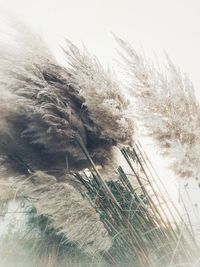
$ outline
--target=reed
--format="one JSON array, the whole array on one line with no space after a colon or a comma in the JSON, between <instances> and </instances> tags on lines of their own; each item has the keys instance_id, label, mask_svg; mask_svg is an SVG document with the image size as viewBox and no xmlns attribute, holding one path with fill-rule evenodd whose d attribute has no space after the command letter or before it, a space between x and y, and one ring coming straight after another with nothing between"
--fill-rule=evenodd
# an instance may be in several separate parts
<instances>
[{"instance_id":1,"label":"reed","mask_svg":"<svg viewBox=\"0 0 200 267\"><path fill-rule=\"evenodd\" d=\"M71 240L62 231L62 229L55 228L51 217L47 215L38 214L37 211L27 200L23 201L24 208L23 212L27 214L26 231L20 241L24 246L28 247L32 255L37 255L37 260L33 266L90 266L109 266L152 267L193 266L198 261L199 247L195 239L195 235L190 227L185 224L178 210L170 198L167 190L157 174L139 142L132 147L125 147L120 150L130 168L131 172L128 173L120 166L112 172L115 179L104 179L83 144L78 142L78 144L91 166L91 171L87 170L73 173L74 178L82 185L82 196L84 201L88 201L99 217L110 237L112 244L109 250L98 252L92 255L87 254L85 250L80 248L79 244ZM6 212L6 205L1 206L4 211L3 216Z\"/></svg>"},{"instance_id":2,"label":"reed","mask_svg":"<svg viewBox=\"0 0 200 267\"><path fill-rule=\"evenodd\" d=\"M118 180L105 182L100 173L97 169L84 146L80 144L82 150L90 162L93 168L93 172L81 174L76 172L75 176L83 185L87 189L83 197L87 197L92 205L100 215L101 219L112 238L113 247L103 255L110 261L112 266L143 266L147 267L176 266L191 266L198 258L198 254L199 248L197 244L193 233L184 222L179 212L170 198L166 189L154 170L139 141L132 147L123 148L121 152L133 173L127 174L120 165L117 170Z\"/></svg>"}]
</instances>

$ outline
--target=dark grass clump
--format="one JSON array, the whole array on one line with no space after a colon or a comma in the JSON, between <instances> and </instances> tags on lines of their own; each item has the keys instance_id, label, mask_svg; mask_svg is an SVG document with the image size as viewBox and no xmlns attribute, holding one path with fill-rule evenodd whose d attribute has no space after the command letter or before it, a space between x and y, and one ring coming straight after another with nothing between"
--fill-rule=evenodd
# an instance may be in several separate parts
<instances>
[{"instance_id":1,"label":"dark grass clump","mask_svg":"<svg viewBox=\"0 0 200 267\"><path fill-rule=\"evenodd\" d=\"M75 174L76 178L81 181L86 189L85 195L90 201L93 206L100 215L101 219L109 233L112 237L113 245L109 251L104 254L113 266L151 267L182 266L190 266L197 260L199 252L199 248L196 243L194 236L185 224L176 208L170 200L166 190L154 171L146 155L143 151L139 143L132 148L128 147L121 150L121 151L132 171L128 176L120 165L117 171L118 175L118 180L105 182L83 146L80 146L95 170L91 173L82 175L78 173Z\"/></svg>"}]
</instances>

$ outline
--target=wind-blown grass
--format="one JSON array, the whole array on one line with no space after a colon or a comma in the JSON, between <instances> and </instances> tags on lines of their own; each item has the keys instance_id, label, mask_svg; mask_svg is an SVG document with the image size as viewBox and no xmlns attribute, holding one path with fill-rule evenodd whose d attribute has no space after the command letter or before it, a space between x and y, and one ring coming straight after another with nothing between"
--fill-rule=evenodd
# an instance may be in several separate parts
<instances>
[{"instance_id":1,"label":"wind-blown grass","mask_svg":"<svg viewBox=\"0 0 200 267\"><path fill-rule=\"evenodd\" d=\"M134 147L125 148L121 150L132 171L132 175L127 175L121 166L117 169L119 181L105 183L100 174L94 165L86 150L82 147L83 150L90 161L94 168L94 172L90 176L86 175L75 174L87 189L86 195L90 200L92 204L100 215L105 226L108 231L113 238L113 246L108 253L114 261L116 266L153 266L159 266L190 265L195 261L198 256L199 249L196 243L195 238L183 221L177 209L170 200L166 190L160 180L153 173L152 167L148 159L138 143ZM137 181L138 186L134 188L131 182L133 179Z\"/></svg>"},{"instance_id":2,"label":"wind-blown grass","mask_svg":"<svg viewBox=\"0 0 200 267\"><path fill-rule=\"evenodd\" d=\"M120 165L116 171L119 180L111 180L105 181L83 145L79 143L83 152L92 166L93 171L87 171L79 173L74 173L74 177L83 185L82 196L88 199L91 205L99 215L101 221L108 232L112 242L111 248L107 251L97 252L92 256L78 248L76 242L73 242L58 229L54 229L50 217L37 214L36 210L28 205L28 228L25 240L34 240L32 250L43 262L48 261L53 264L44 266L99 266L111 266L150 267L193 266L198 259L199 255L199 248L195 240L195 236L182 219L178 211L171 201L166 189L159 178L156 175L151 164L139 143L132 147L123 148L121 152L129 165L132 172L127 174ZM67 265L62 265L65 258Z\"/></svg>"},{"instance_id":3,"label":"wind-blown grass","mask_svg":"<svg viewBox=\"0 0 200 267\"><path fill-rule=\"evenodd\" d=\"M66 52L68 65L64 68L54 60L38 37L31 36L29 29L25 29L24 36L20 26L18 30L20 34L16 40L18 49L11 49L3 44L0 65L0 77L2 85L0 104L1 113L0 128L0 158L1 198L16 197L25 197L29 204L26 208L27 222L24 233L8 233L7 237L1 239L1 247L10 251L9 245L19 248L16 242L21 244L22 251L17 255L21 258L20 266L79 266L83 267L94 266L166 267L179 266L191 266L198 263L199 248L191 229L185 224L176 208L171 201L166 190L154 171L146 155L138 142L132 147L124 147L121 151L132 173L127 173L121 165L115 170L110 169L115 166L113 148L134 144L135 125L132 116L132 110L117 81L111 77L110 73L104 70L96 58L78 50L75 46L68 42L68 47ZM153 114L159 117L164 114L166 106L156 102L157 106L152 106L157 99L159 90L166 92L166 88L165 77L155 74L153 81L157 84L157 77L163 78L158 91L154 91L154 84L148 84L145 65L131 49L131 54L138 64L133 65L133 71L138 81L136 94L142 87L145 100L141 109L150 120ZM176 117L172 116L177 106L175 101L170 114L177 129L169 133L171 138L176 144L179 140L179 130L182 126L182 114L187 115L184 103ZM192 153L189 169L199 161L198 143L199 139L187 134L182 127L183 141L189 145L194 141ZM153 124L148 121L149 129L154 132L159 139L168 140L169 135L162 135L167 116L159 125L156 119ZM191 129L199 130L198 119L191 123ZM174 99L181 103L188 99L180 93L180 98ZM184 161L179 161L178 174L182 169ZM107 166L100 172L95 164ZM24 259L24 255L32 260L29 265ZM6 207L4 203L2 217L5 215ZM5 258L4 266L11 267ZM168 151L170 143L165 143L165 147ZM179 73L173 68L177 79ZM152 105L146 105L150 98ZM185 92L181 86L179 92ZM18 266L14 260L12 266ZM158 113L160 107L165 109ZM166 131L172 131L169 126ZM32 253L37 259L32 259ZM191 100L195 99L192 93ZM147 74L152 74L151 70Z\"/></svg>"}]
</instances>

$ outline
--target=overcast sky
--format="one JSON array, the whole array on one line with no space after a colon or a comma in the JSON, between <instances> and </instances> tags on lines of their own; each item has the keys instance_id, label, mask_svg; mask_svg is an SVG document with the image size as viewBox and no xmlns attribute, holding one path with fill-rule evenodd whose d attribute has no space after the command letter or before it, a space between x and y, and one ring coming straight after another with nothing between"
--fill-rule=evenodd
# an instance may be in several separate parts
<instances>
[{"instance_id":1,"label":"overcast sky","mask_svg":"<svg viewBox=\"0 0 200 267\"><path fill-rule=\"evenodd\" d=\"M200 45L200 1L196 0L94 0L11 0L0 0L0 6L2 10L6 10L18 15L33 25L46 39L56 54L58 56L58 48L57 44L63 42L64 36L79 45L83 42L89 49L93 53L97 55L104 64L108 63L114 65L113 58L116 58L115 44L111 32L116 34L128 41L132 43L135 48L142 48L149 55L156 54L160 59L163 49L167 52L176 64L180 66L182 70L188 72L196 87L200 87L200 77L199 73L200 65L200 55L199 51Z\"/></svg>"}]
</instances>

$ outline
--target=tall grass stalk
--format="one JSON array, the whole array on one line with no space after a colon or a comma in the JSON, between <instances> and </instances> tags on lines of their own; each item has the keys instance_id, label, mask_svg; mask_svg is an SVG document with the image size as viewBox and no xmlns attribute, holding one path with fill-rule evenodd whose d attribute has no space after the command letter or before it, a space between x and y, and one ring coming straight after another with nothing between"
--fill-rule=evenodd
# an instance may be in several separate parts
<instances>
[{"instance_id":1,"label":"tall grass stalk","mask_svg":"<svg viewBox=\"0 0 200 267\"><path fill-rule=\"evenodd\" d=\"M79 144L83 152L90 162L93 169L92 173L83 173L85 174L76 173L75 177L83 184L86 189L84 196L88 198L95 209L100 214L102 221L113 239L113 246L106 254L106 258L111 258L113 266L123 266L124 263L127 266L147 267L182 266L191 266L198 257L199 249L193 233L184 222L178 210L170 198L167 190L153 168L147 156L144 152L139 142L133 147L122 148L121 152L132 171L132 175L126 173L120 165L117 171L118 175L118 180L105 182L100 173L94 164L85 147L80 142ZM137 183L133 183L134 179Z\"/></svg>"},{"instance_id":2,"label":"tall grass stalk","mask_svg":"<svg viewBox=\"0 0 200 267\"><path fill-rule=\"evenodd\" d=\"M120 267L124 266L131 267L153 267L192 266L198 262L199 254L200 249L195 239L195 234L184 222L178 210L170 198L168 191L162 181L158 176L151 163L139 142L132 147L125 147L120 150L130 168L131 173L127 173L123 167L119 166L117 170L113 170L113 175L115 179L103 179L101 172L94 163L85 147L81 142L77 141L82 151L87 158L91 166L91 170L73 173L74 177L82 184L83 188L82 192L83 198L87 198L92 206L100 216L101 221L108 232L112 240L112 246L108 251L104 251L92 256L86 254L78 248L76 243L70 241L61 233L60 229L53 229L50 217L38 215L36 210L29 206L26 210L28 217L28 228L27 232L24 236L24 242L28 240L29 245L34 253L41 259L41 263L36 263L51 266L65 266L64 258L66 260L66 266L74 266L88 267L89 261L92 267L98 265L102 267L113 266ZM31 246L31 240L35 240L33 246Z\"/></svg>"}]
</instances>

